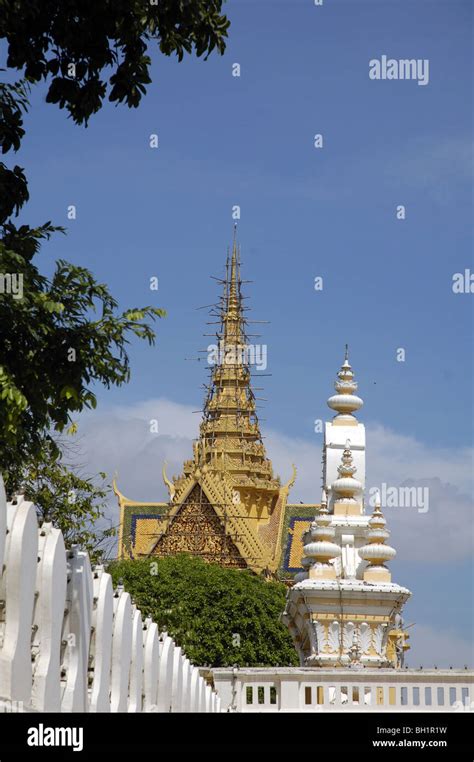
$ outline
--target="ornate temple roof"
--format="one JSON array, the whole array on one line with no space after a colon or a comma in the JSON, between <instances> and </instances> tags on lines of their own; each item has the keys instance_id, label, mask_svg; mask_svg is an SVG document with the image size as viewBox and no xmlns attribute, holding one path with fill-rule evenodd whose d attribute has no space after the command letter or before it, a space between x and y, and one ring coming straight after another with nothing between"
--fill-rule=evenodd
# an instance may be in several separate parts
<instances>
[{"instance_id":1,"label":"ornate temple roof","mask_svg":"<svg viewBox=\"0 0 474 762\"><path fill-rule=\"evenodd\" d=\"M223 291L220 301L211 315L217 316L219 328L216 332L216 344L207 349L212 358L211 377L207 390L199 436L194 449L194 458L180 477L173 480L178 492L186 482L187 472L200 468L203 472L220 476L225 473L227 485L240 490L248 488L271 494L281 487L279 478L274 476L271 462L267 459L258 421L255 396L251 384L251 365L252 345L247 335L247 320L244 313L240 273L240 250L237 245L235 228L231 258L227 258L226 277L222 282Z\"/></svg>"},{"instance_id":2,"label":"ornate temple roof","mask_svg":"<svg viewBox=\"0 0 474 762\"><path fill-rule=\"evenodd\" d=\"M255 348L249 340L247 326L249 322L243 302L240 268L240 253L234 228L233 246L227 257L225 278L221 279L222 291L219 302L209 314L217 320L216 343L208 347L210 378L205 397L198 439L193 443L193 458L184 462L182 473L169 480L164 469L163 476L169 492L169 504L155 503L140 504L126 498L116 489L121 512L119 554L133 557L182 551L192 553L225 565L242 566L258 572L274 573L280 564L281 540L287 496L296 474L284 486L274 473L271 462L267 457L260 429L251 379Z\"/></svg>"}]
</instances>

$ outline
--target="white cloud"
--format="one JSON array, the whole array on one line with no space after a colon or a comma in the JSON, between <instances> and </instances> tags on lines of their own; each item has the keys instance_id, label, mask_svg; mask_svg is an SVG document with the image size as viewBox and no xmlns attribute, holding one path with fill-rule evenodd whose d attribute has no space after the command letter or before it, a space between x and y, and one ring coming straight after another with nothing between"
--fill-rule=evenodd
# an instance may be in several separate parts
<instances>
[{"instance_id":1,"label":"white cloud","mask_svg":"<svg viewBox=\"0 0 474 762\"><path fill-rule=\"evenodd\" d=\"M443 448L425 445L412 437L398 434L378 424L367 425L367 486L417 486L428 490L429 503L427 513L420 513L417 508L385 508L385 515L392 533L391 539L400 560L438 561L442 563L461 559L471 555L474 547L472 485L474 472L472 448ZM296 463L298 470L297 481L290 495L291 502L319 502L321 486L321 439L318 444L299 439L294 439L272 432L268 435L267 446L275 467L286 479L291 461Z\"/></svg>"},{"instance_id":2,"label":"white cloud","mask_svg":"<svg viewBox=\"0 0 474 762\"><path fill-rule=\"evenodd\" d=\"M473 542L472 481L472 449L429 446L409 436L398 434L378 424L367 426L367 486L415 484L429 489L429 511L421 514L416 508L386 508L385 514L392 532L391 542L397 550L399 560L435 561L442 563L461 560L472 554ZM197 436L200 419L191 406L182 405L162 398L156 398L125 407L113 408L84 417L80 427L84 460L89 471L105 470L111 477L118 470L118 484L123 493L136 500L160 501L168 497L161 475L162 463L168 461L168 476L181 473L182 461L192 457L192 439ZM298 469L296 483L290 495L291 502L318 502L321 488L321 438L313 441L286 436L267 429L265 442L276 471L285 482L291 475L291 464L295 463ZM158 420L159 434L150 433L150 420Z\"/></svg>"},{"instance_id":3,"label":"white cloud","mask_svg":"<svg viewBox=\"0 0 474 762\"><path fill-rule=\"evenodd\" d=\"M410 479L416 480L437 478L456 489L469 494L473 492L474 472L473 464L474 450L470 448L443 448L427 445L410 436L398 434L378 423L366 425L367 443L366 465L367 475L367 486L376 486L384 482L393 485L399 485ZM292 499L302 500L306 502L318 502L320 495L322 464L322 435L315 441L289 437L273 431L268 431L266 440L267 448L276 469L283 476L290 472L292 462L296 463L298 474Z\"/></svg>"},{"instance_id":4,"label":"white cloud","mask_svg":"<svg viewBox=\"0 0 474 762\"><path fill-rule=\"evenodd\" d=\"M115 417L125 421L135 420L148 422L155 419L159 422L159 435L168 435L172 437L186 437L191 439L197 436L200 421L200 417L193 407L184 405L162 398L157 398L139 402L132 406L112 408L111 414ZM146 436L149 428L145 426L144 435Z\"/></svg>"},{"instance_id":5,"label":"white cloud","mask_svg":"<svg viewBox=\"0 0 474 762\"><path fill-rule=\"evenodd\" d=\"M81 447L86 468L90 471L104 470L110 478L117 473L117 481L119 488L126 496L136 500L156 502L167 499L167 491L162 478L162 466L166 460L168 476L180 474L184 460L192 457L192 439L198 432L199 417L193 413L193 408L162 399L153 399L126 407L117 407L84 416L80 424ZM150 421L158 421L158 434L150 432Z\"/></svg>"},{"instance_id":6,"label":"white cloud","mask_svg":"<svg viewBox=\"0 0 474 762\"><path fill-rule=\"evenodd\" d=\"M420 480L437 478L449 485L455 485L460 491L473 494L474 473L473 464L474 452L473 448L464 447L450 448L440 447L433 443L429 445L423 443L410 436L398 434L379 424L375 424L367 426L367 484L379 484L383 481L398 484L410 479Z\"/></svg>"}]
</instances>

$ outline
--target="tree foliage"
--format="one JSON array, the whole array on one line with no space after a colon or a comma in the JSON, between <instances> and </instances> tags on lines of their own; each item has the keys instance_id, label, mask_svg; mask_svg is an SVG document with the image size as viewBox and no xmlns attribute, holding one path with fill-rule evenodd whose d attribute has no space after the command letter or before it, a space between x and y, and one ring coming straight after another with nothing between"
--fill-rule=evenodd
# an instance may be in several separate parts
<instances>
[{"instance_id":1,"label":"tree foliage","mask_svg":"<svg viewBox=\"0 0 474 762\"><path fill-rule=\"evenodd\" d=\"M137 107L151 81L149 47L156 44L161 53L168 56L175 54L181 62L186 52L208 57L213 50L224 53L229 21L221 12L223 0L0 0L0 37L7 42L7 67L21 71L28 82L48 81L47 101L67 110L76 123L86 123L89 117L100 109L107 94L110 101Z\"/></svg>"},{"instance_id":2,"label":"tree foliage","mask_svg":"<svg viewBox=\"0 0 474 762\"><path fill-rule=\"evenodd\" d=\"M116 531L115 527L106 523L105 514L110 487L106 482L106 474L101 472L94 477L83 476L74 468L63 462L62 457L57 457L49 440L44 440L42 448L36 456L29 459L24 465L20 474L15 476L26 499L34 503L40 523L49 522L62 531L66 547L76 544L89 553L92 563L102 562L111 549ZM6 486L7 491L12 491L7 480Z\"/></svg>"},{"instance_id":3,"label":"tree foliage","mask_svg":"<svg viewBox=\"0 0 474 762\"><path fill-rule=\"evenodd\" d=\"M41 240L49 237L54 228L47 223L34 230L26 226L18 228L6 223L0 245L0 278L13 275L22 278L22 296L18 299L16 293L6 291L0 297L0 464L4 472L17 468L29 455L40 454L44 437L52 429L63 431L73 423L72 416L86 408L95 408L97 400L92 385L98 382L108 387L129 381L130 371L129 359L126 348L132 334L153 344L154 332L146 321L165 315L163 310L150 306L118 312L117 303L105 284L97 282L87 269L59 260L51 280L42 276L31 260ZM54 450L54 439L49 440Z\"/></svg>"},{"instance_id":4,"label":"tree foliage","mask_svg":"<svg viewBox=\"0 0 474 762\"><path fill-rule=\"evenodd\" d=\"M114 562L109 568L116 585L121 579L144 615L149 615L177 641L194 664L214 666L286 666L299 664L288 630L279 620L285 604L285 586L278 582L268 581L248 571L228 569L183 554L176 556Z\"/></svg>"}]
</instances>

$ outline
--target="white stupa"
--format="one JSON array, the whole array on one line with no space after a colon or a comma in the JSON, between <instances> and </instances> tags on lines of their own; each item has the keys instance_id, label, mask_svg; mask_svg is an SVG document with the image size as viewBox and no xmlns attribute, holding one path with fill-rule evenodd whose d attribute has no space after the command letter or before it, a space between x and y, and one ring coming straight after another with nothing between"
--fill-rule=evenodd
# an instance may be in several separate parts
<instances>
[{"instance_id":1,"label":"white stupa","mask_svg":"<svg viewBox=\"0 0 474 762\"><path fill-rule=\"evenodd\" d=\"M409 590L391 581L391 573L386 565L397 553L386 542L389 536L377 495L372 516L365 514L364 503L365 473L365 430L353 414L363 406L363 400L354 394L357 389L346 346L346 355L335 385L337 393L328 399L328 406L337 412L332 422L326 424L323 451L323 492L319 509L304 545L303 570L288 593L284 619L291 632L302 666L326 667L402 667L407 637L400 624L402 607L411 594Z\"/></svg>"}]
</instances>

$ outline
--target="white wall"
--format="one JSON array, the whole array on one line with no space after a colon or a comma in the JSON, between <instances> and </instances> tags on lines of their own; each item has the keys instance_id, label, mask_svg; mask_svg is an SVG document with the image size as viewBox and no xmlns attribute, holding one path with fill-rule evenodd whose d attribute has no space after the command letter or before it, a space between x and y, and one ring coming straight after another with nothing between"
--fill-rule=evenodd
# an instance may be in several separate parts
<instances>
[{"instance_id":1,"label":"white wall","mask_svg":"<svg viewBox=\"0 0 474 762\"><path fill-rule=\"evenodd\" d=\"M365 711L387 712L408 711L470 711L474 710L473 672L465 670L433 670L347 669L289 668L213 668L214 685L221 699L223 710L241 712L324 712L331 711L342 712Z\"/></svg>"}]
</instances>

